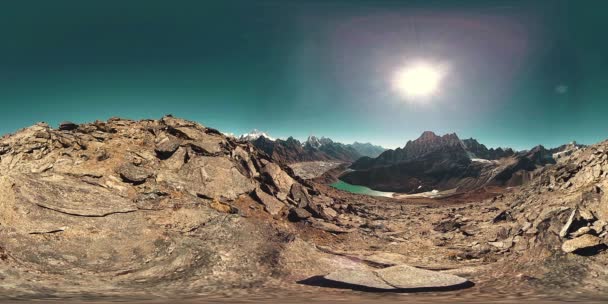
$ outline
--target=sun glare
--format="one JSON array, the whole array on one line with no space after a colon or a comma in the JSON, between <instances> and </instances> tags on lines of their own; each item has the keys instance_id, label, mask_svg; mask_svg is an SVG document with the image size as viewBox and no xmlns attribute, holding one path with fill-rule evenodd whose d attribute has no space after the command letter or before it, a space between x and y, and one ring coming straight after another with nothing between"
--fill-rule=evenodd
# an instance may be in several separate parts
<instances>
[{"instance_id":1,"label":"sun glare","mask_svg":"<svg viewBox=\"0 0 608 304\"><path fill-rule=\"evenodd\" d=\"M437 66L434 66L428 63L418 62L418 63L407 65L396 71L392 79L392 86L395 91L403 97L407 98L408 100L413 99L421 100L437 93L444 75L443 69Z\"/></svg>"}]
</instances>

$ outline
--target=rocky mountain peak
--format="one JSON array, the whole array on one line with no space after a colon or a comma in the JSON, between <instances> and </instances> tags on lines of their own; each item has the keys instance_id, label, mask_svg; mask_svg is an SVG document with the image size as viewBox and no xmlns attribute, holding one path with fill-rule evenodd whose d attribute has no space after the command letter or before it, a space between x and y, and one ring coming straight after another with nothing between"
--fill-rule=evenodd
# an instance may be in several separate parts
<instances>
[{"instance_id":1,"label":"rocky mountain peak","mask_svg":"<svg viewBox=\"0 0 608 304\"><path fill-rule=\"evenodd\" d=\"M431 131L424 131L419 137L417 140L433 140L439 138L440 136Z\"/></svg>"},{"instance_id":2,"label":"rocky mountain peak","mask_svg":"<svg viewBox=\"0 0 608 304\"><path fill-rule=\"evenodd\" d=\"M411 159L436 151L456 148L464 151L464 146L463 144L455 133L451 133L440 136L437 135L433 132L425 130L419 138L413 141L409 141L404 148L405 153L407 158Z\"/></svg>"},{"instance_id":3,"label":"rocky mountain peak","mask_svg":"<svg viewBox=\"0 0 608 304\"><path fill-rule=\"evenodd\" d=\"M486 146L480 143L474 138L470 138L462 140L462 141L466 149L470 154L472 158L477 158L489 160L495 160L506 157L512 156L516 153L510 148L504 148L499 147L495 149L493 148L488 149Z\"/></svg>"},{"instance_id":4,"label":"rocky mountain peak","mask_svg":"<svg viewBox=\"0 0 608 304\"><path fill-rule=\"evenodd\" d=\"M319 148L324 145L327 145L335 143L329 138L324 137L320 137L320 138L313 135L310 135L304 143L305 146L307 146L318 149Z\"/></svg>"}]
</instances>

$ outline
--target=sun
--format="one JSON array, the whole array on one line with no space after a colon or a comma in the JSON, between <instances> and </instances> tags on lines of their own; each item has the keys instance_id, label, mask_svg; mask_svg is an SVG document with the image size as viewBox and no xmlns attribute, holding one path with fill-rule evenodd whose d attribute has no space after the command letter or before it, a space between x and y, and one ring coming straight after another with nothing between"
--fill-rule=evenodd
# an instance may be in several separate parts
<instances>
[{"instance_id":1,"label":"sun","mask_svg":"<svg viewBox=\"0 0 608 304\"><path fill-rule=\"evenodd\" d=\"M407 99L422 100L438 93L445 72L443 68L424 62L417 62L402 67L395 72L392 79L392 87L398 94Z\"/></svg>"}]
</instances>

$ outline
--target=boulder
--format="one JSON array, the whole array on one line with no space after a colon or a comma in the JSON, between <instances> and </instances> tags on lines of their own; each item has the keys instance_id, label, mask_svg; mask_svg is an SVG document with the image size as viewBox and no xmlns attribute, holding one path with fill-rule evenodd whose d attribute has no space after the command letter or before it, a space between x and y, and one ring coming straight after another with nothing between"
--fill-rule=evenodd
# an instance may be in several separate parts
<instances>
[{"instance_id":1,"label":"boulder","mask_svg":"<svg viewBox=\"0 0 608 304\"><path fill-rule=\"evenodd\" d=\"M141 167L136 166L131 163L127 163L120 166L116 171L121 177L124 181L135 184L143 183L147 178L151 177L154 173L152 170Z\"/></svg>"},{"instance_id":2,"label":"boulder","mask_svg":"<svg viewBox=\"0 0 608 304\"><path fill-rule=\"evenodd\" d=\"M296 182L292 178L275 163L267 162L261 170L261 172L267 179L270 184L275 187L277 191L276 195L280 200L285 201L287 197L291 190L292 185Z\"/></svg>"},{"instance_id":3,"label":"boulder","mask_svg":"<svg viewBox=\"0 0 608 304\"><path fill-rule=\"evenodd\" d=\"M161 120L162 123L167 126L172 128L183 127L195 127L197 126L201 128L205 128L203 126L197 123L183 119L174 117L171 115L165 115Z\"/></svg>"},{"instance_id":4,"label":"boulder","mask_svg":"<svg viewBox=\"0 0 608 304\"><path fill-rule=\"evenodd\" d=\"M186 158L187 154L186 149L182 147L180 147L175 151L174 151L170 157L166 159L162 162L163 167L164 167L171 170L179 170L185 163Z\"/></svg>"},{"instance_id":5,"label":"boulder","mask_svg":"<svg viewBox=\"0 0 608 304\"><path fill-rule=\"evenodd\" d=\"M179 129L185 132L188 130L188 137L194 137L193 141L188 141L191 148L196 152L200 154L207 155L216 155L224 151L224 146L226 142L223 137L216 135L202 133L193 129L181 128Z\"/></svg>"},{"instance_id":6,"label":"boulder","mask_svg":"<svg viewBox=\"0 0 608 304\"><path fill-rule=\"evenodd\" d=\"M59 130L68 131L74 130L78 128L78 125L72 122L68 121L64 121L59 124Z\"/></svg>"},{"instance_id":7,"label":"boulder","mask_svg":"<svg viewBox=\"0 0 608 304\"><path fill-rule=\"evenodd\" d=\"M268 194L261 190L262 189L257 188L254 193L257 199L260 203L264 205L264 209L269 213L274 216L274 215L278 215L285 206L284 204L273 196Z\"/></svg>"},{"instance_id":8,"label":"boulder","mask_svg":"<svg viewBox=\"0 0 608 304\"><path fill-rule=\"evenodd\" d=\"M334 209L330 207L334 202L332 198L323 195L319 195L312 198L312 203L308 205L308 209L316 216L322 218L326 220L333 220L338 214Z\"/></svg>"},{"instance_id":9,"label":"boulder","mask_svg":"<svg viewBox=\"0 0 608 304\"><path fill-rule=\"evenodd\" d=\"M306 190L302 185L298 183L294 183L291 188L290 190L290 194L293 199L297 204L298 208L304 208L308 206L311 202L311 199Z\"/></svg>"},{"instance_id":10,"label":"boulder","mask_svg":"<svg viewBox=\"0 0 608 304\"><path fill-rule=\"evenodd\" d=\"M579 237L563 242L562 246L562 250L567 253L571 253L581 249L591 248L602 244L601 239L596 236L590 234L586 234Z\"/></svg>"},{"instance_id":11,"label":"boulder","mask_svg":"<svg viewBox=\"0 0 608 304\"><path fill-rule=\"evenodd\" d=\"M169 158L180 146L180 141L177 139L172 137L168 137L157 144L155 148L155 152L156 152L158 156L164 159Z\"/></svg>"},{"instance_id":12,"label":"boulder","mask_svg":"<svg viewBox=\"0 0 608 304\"><path fill-rule=\"evenodd\" d=\"M290 210L289 219L292 221L298 221L306 219L311 217L312 215L311 213L306 210L302 208L293 208L291 209Z\"/></svg>"}]
</instances>

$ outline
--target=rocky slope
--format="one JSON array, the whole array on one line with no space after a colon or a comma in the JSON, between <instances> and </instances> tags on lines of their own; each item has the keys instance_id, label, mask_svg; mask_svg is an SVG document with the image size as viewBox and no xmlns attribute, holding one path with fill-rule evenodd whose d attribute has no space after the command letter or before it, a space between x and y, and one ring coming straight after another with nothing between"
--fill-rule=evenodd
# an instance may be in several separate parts
<instances>
[{"instance_id":1,"label":"rocky slope","mask_svg":"<svg viewBox=\"0 0 608 304\"><path fill-rule=\"evenodd\" d=\"M407 292L431 290L435 293L410 295L414 300L437 301L440 291L470 288L449 293L449 299L495 300L524 294L560 296L583 301L607 293L608 235L608 142L576 150L553 165L539 167L524 186L437 200L401 200L355 195L296 178L288 167L282 167L249 143L239 142L199 124L168 116L161 119L136 121L120 119L78 125L64 122L57 130L42 123L0 138L0 299L27 299L42 298L83 299L185 297L211 300L207 294L240 295L239 301L251 300L250 291L281 296L297 295L297 301L325 298L360 300L366 295L350 290ZM539 147L522 156L532 163L548 159L546 150ZM377 302L379 294L366 299Z\"/></svg>"},{"instance_id":2,"label":"rocky slope","mask_svg":"<svg viewBox=\"0 0 608 304\"><path fill-rule=\"evenodd\" d=\"M608 141L587 148L577 150L555 165L542 168L540 173L524 187L519 190L495 198L492 203L502 207L492 222L504 232L496 238L499 246L513 255L512 259L518 262L513 267L518 270L536 272L535 276L543 279L547 283L566 288L574 286L582 287L588 291L606 289L605 279L608 274L605 267L608 262L606 248L608 229L608 197L604 194L608 186ZM525 268L542 262L542 267L533 271Z\"/></svg>"},{"instance_id":3,"label":"rocky slope","mask_svg":"<svg viewBox=\"0 0 608 304\"><path fill-rule=\"evenodd\" d=\"M353 200L352 210L358 210L357 215L363 215L366 209L368 219L375 219L364 224L370 231L369 235L378 235L385 243L375 241L374 246L382 249L373 250L357 248L353 245L336 252L342 255L388 265L403 263L414 265L435 265L442 268L455 268L450 273L476 278L482 297L484 289L505 295L515 292L535 296L550 295L555 299L573 298L579 301L604 300L608 290L606 265L608 265L608 197L605 193L608 188L608 141L580 149L553 165L540 167L526 185L508 190L503 189L487 198L470 191L458 204L455 198L425 201L420 203L398 204L391 200L360 197ZM526 155L531 158L539 157L546 152L539 148Z\"/></svg>"},{"instance_id":4,"label":"rocky slope","mask_svg":"<svg viewBox=\"0 0 608 304\"><path fill-rule=\"evenodd\" d=\"M290 170L274 162L250 144L236 141L213 129L168 115L160 120L135 121L120 119L78 125L65 122L57 130L41 123L0 139L0 277L5 283L0 288L2 294L109 293L119 290L130 293L175 291L186 288L190 293L228 286L233 288L248 287L267 281L268 277L291 274L290 266L280 266L285 255L296 254L301 250L310 251L302 259L322 259L322 255L304 243L295 242L284 219L291 215L294 219L328 219L335 211L328 206L334 201L295 179ZM338 227L319 221L320 227L340 231ZM322 261L319 265L328 269L333 269Z\"/></svg>"}]
</instances>

